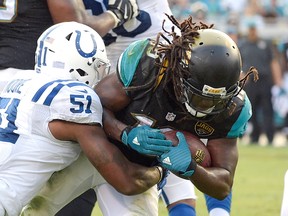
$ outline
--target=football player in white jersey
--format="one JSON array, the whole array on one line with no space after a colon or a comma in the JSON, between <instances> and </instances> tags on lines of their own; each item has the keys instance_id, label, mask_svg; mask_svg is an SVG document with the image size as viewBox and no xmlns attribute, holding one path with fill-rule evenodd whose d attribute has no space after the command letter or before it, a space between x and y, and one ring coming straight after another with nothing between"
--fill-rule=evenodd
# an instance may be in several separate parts
<instances>
[{"instance_id":1,"label":"football player in white jersey","mask_svg":"<svg viewBox=\"0 0 288 216\"><path fill-rule=\"evenodd\" d=\"M94 177L102 175L118 191L127 195L143 193L158 182L163 174L163 168L156 166L149 168L130 163L123 154L113 145L107 139L102 127L102 114L103 110L98 96L91 87L109 71L110 65L103 41L99 34L89 27L75 22L68 22L55 25L49 28L40 36L36 53L36 61L35 70L28 73L18 73L5 87L0 96L0 147L1 151L0 160L0 216L19 216L22 208L35 196L54 173L68 166L76 160L81 153L85 154L94 167L93 171L97 169L99 173L94 172ZM159 141L165 137L157 130L149 132L156 136ZM46 212L37 215L44 215L50 212Z\"/></svg>"},{"instance_id":2,"label":"football player in white jersey","mask_svg":"<svg viewBox=\"0 0 288 216\"><path fill-rule=\"evenodd\" d=\"M111 69L115 70L114 69L120 55L129 44L137 40L152 37L154 38L162 29L163 20L167 20L166 19L165 13L172 14L167 0L137 0L139 11L139 15L135 18L129 20L123 24L111 30L103 37L106 47L108 57L111 63ZM109 6L102 0L83 0L86 9L89 13L94 15L98 15L106 11ZM165 22L166 29L172 27L170 22Z\"/></svg>"}]
</instances>

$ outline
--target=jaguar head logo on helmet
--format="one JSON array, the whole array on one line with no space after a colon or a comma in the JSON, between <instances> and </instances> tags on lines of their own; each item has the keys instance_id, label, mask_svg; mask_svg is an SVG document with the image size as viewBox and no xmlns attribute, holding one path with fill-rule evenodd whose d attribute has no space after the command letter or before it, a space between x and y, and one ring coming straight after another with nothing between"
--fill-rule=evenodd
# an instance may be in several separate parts
<instances>
[{"instance_id":1,"label":"jaguar head logo on helmet","mask_svg":"<svg viewBox=\"0 0 288 216\"><path fill-rule=\"evenodd\" d=\"M94 30L86 25L75 22L64 22L52 26L42 33L37 42L37 46L35 58L35 68L38 73L45 73L52 76L54 75L62 79L71 79L83 82L90 86L94 85L101 79L109 73L110 68L110 64L108 60L104 43L100 35Z\"/></svg>"}]
</instances>

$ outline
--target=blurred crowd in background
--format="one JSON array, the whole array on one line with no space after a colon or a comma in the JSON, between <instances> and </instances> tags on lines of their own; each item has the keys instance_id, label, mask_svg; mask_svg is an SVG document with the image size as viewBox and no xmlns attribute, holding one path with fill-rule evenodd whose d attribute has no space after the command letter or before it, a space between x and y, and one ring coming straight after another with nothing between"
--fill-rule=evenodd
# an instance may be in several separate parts
<instances>
[{"instance_id":1,"label":"blurred crowd in background","mask_svg":"<svg viewBox=\"0 0 288 216\"><path fill-rule=\"evenodd\" d=\"M246 65L251 64L258 68L259 74L259 82L255 83L252 91L246 89L248 95L252 103L254 116L249 123L244 142L251 144L269 145L278 146L288 146L288 0L197 0L169 0L170 7L175 18L180 21L191 14L195 21L202 21L207 24L214 24L214 28L224 31L232 37L238 45L241 52L243 63L243 72ZM249 95L251 91L255 95ZM242 47L247 52L242 51Z\"/></svg>"}]
</instances>

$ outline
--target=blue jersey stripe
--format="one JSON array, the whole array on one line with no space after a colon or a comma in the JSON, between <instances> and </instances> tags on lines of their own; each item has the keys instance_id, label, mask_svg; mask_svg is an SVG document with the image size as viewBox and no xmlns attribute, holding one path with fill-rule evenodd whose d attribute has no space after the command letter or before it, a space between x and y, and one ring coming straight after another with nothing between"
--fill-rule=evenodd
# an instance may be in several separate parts
<instances>
[{"instance_id":1,"label":"blue jersey stripe","mask_svg":"<svg viewBox=\"0 0 288 216\"><path fill-rule=\"evenodd\" d=\"M61 82L61 80L55 80L50 82L49 82L42 86L36 93L33 97L32 100L32 102L37 102L45 91L46 91L47 88L52 85L56 82ZM63 79L62 81L64 81Z\"/></svg>"},{"instance_id":2,"label":"blue jersey stripe","mask_svg":"<svg viewBox=\"0 0 288 216\"><path fill-rule=\"evenodd\" d=\"M17 130L17 128L15 124L15 120L17 116L17 108L20 102L20 100L15 98L11 100L11 98L0 98L0 109L6 109L5 114L6 112L7 116L6 118L8 122L8 125L4 128L1 127L0 130L0 141L9 142L15 144L19 136L20 135L13 132L16 130ZM0 123L2 123L2 117L4 117L0 115ZM11 102L8 106L8 104L10 101L12 101Z\"/></svg>"},{"instance_id":3,"label":"blue jersey stripe","mask_svg":"<svg viewBox=\"0 0 288 216\"><path fill-rule=\"evenodd\" d=\"M49 87L55 83L58 83L57 86L56 85L45 99L43 104L47 106L51 105L52 102L55 96L58 94L62 87L67 86L71 88L71 87L78 86L86 86L87 88L87 85L83 83L71 81L72 80L55 80L53 81L48 83L42 86L35 94L32 99L33 102L37 102L41 97L47 89ZM65 84L63 84L63 82L68 82Z\"/></svg>"},{"instance_id":4,"label":"blue jersey stripe","mask_svg":"<svg viewBox=\"0 0 288 216\"><path fill-rule=\"evenodd\" d=\"M47 106L50 106L52 101L53 101L54 98L58 93L61 89L61 88L65 86L64 84L60 83L55 87L54 87L52 91L50 93L45 100L43 104Z\"/></svg>"},{"instance_id":5,"label":"blue jersey stripe","mask_svg":"<svg viewBox=\"0 0 288 216\"><path fill-rule=\"evenodd\" d=\"M83 86L90 87L85 84L86 83L75 82L70 82L66 84L68 87L81 86Z\"/></svg>"}]
</instances>

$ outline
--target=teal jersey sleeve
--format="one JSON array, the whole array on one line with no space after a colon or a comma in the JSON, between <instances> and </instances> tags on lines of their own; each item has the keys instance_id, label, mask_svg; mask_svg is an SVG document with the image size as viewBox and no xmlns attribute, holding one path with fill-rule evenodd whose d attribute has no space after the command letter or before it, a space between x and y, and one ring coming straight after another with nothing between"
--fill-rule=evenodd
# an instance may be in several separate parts
<instances>
[{"instance_id":1,"label":"teal jersey sleeve","mask_svg":"<svg viewBox=\"0 0 288 216\"><path fill-rule=\"evenodd\" d=\"M248 121L251 118L252 114L252 110L251 103L245 92L244 101L244 105L239 116L237 120L233 125L231 129L227 135L227 138L234 138L243 136L246 130Z\"/></svg>"},{"instance_id":2,"label":"teal jersey sleeve","mask_svg":"<svg viewBox=\"0 0 288 216\"><path fill-rule=\"evenodd\" d=\"M118 68L118 73L121 80L124 86L127 87L129 86L132 80L137 68L138 64L144 53L146 49L145 49L150 42L149 39L143 39L145 40L141 40L134 42L127 47L120 57L119 60L117 68Z\"/></svg>"}]
</instances>

